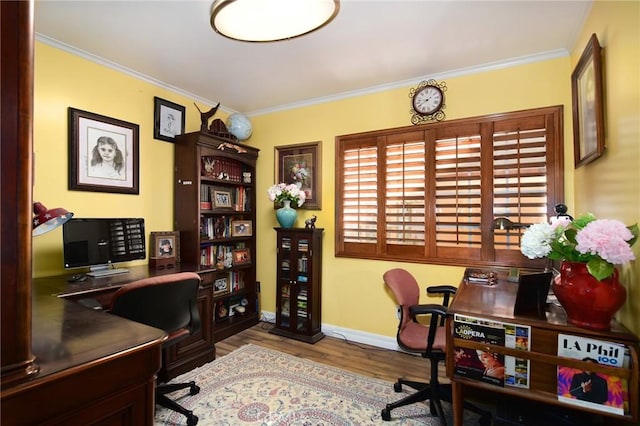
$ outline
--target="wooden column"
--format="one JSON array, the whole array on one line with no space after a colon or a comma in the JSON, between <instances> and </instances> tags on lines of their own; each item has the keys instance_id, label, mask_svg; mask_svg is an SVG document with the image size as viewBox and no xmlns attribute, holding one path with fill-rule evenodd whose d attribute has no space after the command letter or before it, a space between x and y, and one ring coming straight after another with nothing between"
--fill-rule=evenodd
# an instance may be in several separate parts
<instances>
[{"instance_id":1,"label":"wooden column","mask_svg":"<svg viewBox=\"0 0 640 426\"><path fill-rule=\"evenodd\" d=\"M25 1L0 1L1 37L1 123L0 156L2 209L0 218L1 232L0 254L1 260L1 343L0 348L1 371L1 384L3 388L38 371L31 349L31 290L32 268L31 256L32 248L31 226L32 208L32 139L34 60L34 11L33 0Z\"/></svg>"}]
</instances>

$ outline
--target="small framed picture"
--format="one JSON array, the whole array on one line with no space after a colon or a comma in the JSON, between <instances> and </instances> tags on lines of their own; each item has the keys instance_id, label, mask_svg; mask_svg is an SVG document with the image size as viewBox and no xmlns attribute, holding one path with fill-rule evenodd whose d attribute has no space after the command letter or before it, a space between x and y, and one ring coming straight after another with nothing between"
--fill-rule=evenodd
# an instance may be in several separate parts
<instances>
[{"instance_id":1,"label":"small framed picture","mask_svg":"<svg viewBox=\"0 0 640 426\"><path fill-rule=\"evenodd\" d=\"M321 171L322 167L321 160L322 155L321 150L321 141L316 142L281 146L275 146L275 174L276 182L282 182L288 184L296 184L299 188L305 192L306 199L301 208L311 210L321 210ZM280 207L279 205L274 205L274 209Z\"/></svg>"},{"instance_id":2,"label":"small framed picture","mask_svg":"<svg viewBox=\"0 0 640 426\"><path fill-rule=\"evenodd\" d=\"M175 136L184 133L185 123L185 107L157 97L154 97L154 138L157 139L169 142L174 142Z\"/></svg>"},{"instance_id":3,"label":"small framed picture","mask_svg":"<svg viewBox=\"0 0 640 426\"><path fill-rule=\"evenodd\" d=\"M149 258L168 257L175 257L177 262L180 262L180 248L179 231L172 231L170 232L151 232L150 237L150 247Z\"/></svg>"},{"instance_id":4,"label":"small framed picture","mask_svg":"<svg viewBox=\"0 0 640 426\"><path fill-rule=\"evenodd\" d=\"M221 217L216 217L214 221L214 228L213 232L214 238L226 238L228 233L227 226L227 222L226 218L223 216Z\"/></svg>"},{"instance_id":5,"label":"small framed picture","mask_svg":"<svg viewBox=\"0 0 640 426\"><path fill-rule=\"evenodd\" d=\"M589 163L603 155L605 148L604 118L603 71L601 55L601 47L595 34L593 34L571 76L572 86L573 125L574 141L574 162L576 168Z\"/></svg>"},{"instance_id":6,"label":"small framed picture","mask_svg":"<svg viewBox=\"0 0 640 426\"><path fill-rule=\"evenodd\" d=\"M69 168L68 190L133 194L139 194L139 125L70 107L68 111L69 127Z\"/></svg>"},{"instance_id":7,"label":"small framed picture","mask_svg":"<svg viewBox=\"0 0 640 426\"><path fill-rule=\"evenodd\" d=\"M252 263L251 262L250 252L249 249L235 249L237 250L233 250L233 265L239 265Z\"/></svg>"},{"instance_id":8,"label":"small framed picture","mask_svg":"<svg viewBox=\"0 0 640 426\"><path fill-rule=\"evenodd\" d=\"M239 220L231 222L231 232L232 236L252 236L252 222L247 220Z\"/></svg>"},{"instance_id":9,"label":"small framed picture","mask_svg":"<svg viewBox=\"0 0 640 426\"><path fill-rule=\"evenodd\" d=\"M227 319L229 315L229 301L227 300L220 300L216 302L215 314L215 318L216 322Z\"/></svg>"},{"instance_id":10,"label":"small framed picture","mask_svg":"<svg viewBox=\"0 0 640 426\"><path fill-rule=\"evenodd\" d=\"M227 191L216 190L213 188L212 193L213 206L216 208L231 208L232 204L231 193Z\"/></svg>"},{"instance_id":11,"label":"small framed picture","mask_svg":"<svg viewBox=\"0 0 640 426\"><path fill-rule=\"evenodd\" d=\"M221 295L226 294L229 290L228 279L225 277L221 278L219 278L214 281L214 295Z\"/></svg>"}]
</instances>

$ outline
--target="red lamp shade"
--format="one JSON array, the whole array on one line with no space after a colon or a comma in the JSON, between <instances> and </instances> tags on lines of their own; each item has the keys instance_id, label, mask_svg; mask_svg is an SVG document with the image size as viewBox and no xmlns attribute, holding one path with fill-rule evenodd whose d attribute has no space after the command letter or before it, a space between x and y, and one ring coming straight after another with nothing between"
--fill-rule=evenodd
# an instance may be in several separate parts
<instances>
[{"instance_id":1,"label":"red lamp shade","mask_svg":"<svg viewBox=\"0 0 640 426\"><path fill-rule=\"evenodd\" d=\"M68 212L65 208L57 208L48 210L46 207L39 202L35 202L33 206L34 217L33 220L33 230L32 235L35 236L43 234L52 230L65 223L73 217L73 213Z\"/></svg>"}]
</instances>

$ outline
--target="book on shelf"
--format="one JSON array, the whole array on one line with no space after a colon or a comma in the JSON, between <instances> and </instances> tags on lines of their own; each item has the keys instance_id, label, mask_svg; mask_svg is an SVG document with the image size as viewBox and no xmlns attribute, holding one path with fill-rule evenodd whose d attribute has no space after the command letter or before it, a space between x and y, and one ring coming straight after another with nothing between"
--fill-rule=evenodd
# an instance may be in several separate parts
<instances>
[{"instance_id":1,"label":"book on shelf","mask_svg":"<svg viewBox=\"0 0 640 426\"><path fill-rule=\"evenodd\" d=\"M557 369L557 388L558 400L570 404L610 413L622 415L629 411L628 380L622 377L559 365ZM565 334L558 334L558 345L557 356L562 357L581 360L614 367L628 367L629 361L629 351L624 345L612 342Z\"/></svg>"},{"instance_id":2,"label":"book on shelf","mask_svg":"<svg viewBox=\"0 0 640 426\"><path fill-rule=\"evenodd\" d=\"M506 386L524 388L529 388L530 382L530 360L493 352L457 346L454 349L454 373L459 376L481 381L499 386ZM489 344L526 351L530 350L530 343L531 330L529 326L496 321L463 315L454 314L454 337L465 340Z\"/></svg>"}]
</instances>

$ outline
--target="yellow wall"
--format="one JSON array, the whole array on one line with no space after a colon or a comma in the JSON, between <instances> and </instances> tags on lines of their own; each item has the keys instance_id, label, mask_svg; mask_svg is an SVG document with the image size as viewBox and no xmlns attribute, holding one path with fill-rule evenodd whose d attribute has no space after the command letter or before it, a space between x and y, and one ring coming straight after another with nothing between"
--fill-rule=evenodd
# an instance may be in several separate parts
<instances>
[{"instance_id":1,"label":"yellow wall","mask_svg":"<svg viewBox=\"0 0 640 426\"><path fill-rule=\"evenodd\" d=\"M173 229L173 144L153 139L154 95L187 107L185 129L196 132L200 126L200 116L192 100L144 81L97 64L37 41L35 52L34 113L34 201L39 201L49 208L62 206L75 213L75 217L144 217L147 234L152 231L167 231ZM139 125L139 183L140 195L131 195L78 191L68 191L68 111L70 107L134 123ZM63 273L61 228L33 239L33 255L34 277ZM226 118L221 110L216 118ZM200 108L209 107L199 103ZM147 263L139 261L131 264Z\"/></svg>"},{"instance_id":2,"label":"yellow wall","mask_svg":"<svg viewBox=\"0 0 640 426\"><path fill-rule=\"evenodd\" d=\"M113 216L142 216L146 219L147 232L171 230L173 214L172 195L173 145L153 139L153 97L157 96L187 106L187 132L199 129L199 115L191 99L36 42L35 130L35 179L34 198L51 207L64 206L80 217ZM597 212L602 199L615 204L610 211L616 217L631 223L639 217L638 150L638 26L633 27L633 16L638 17L637 3L621 5L597 2L572 56L446 79L446 119L452 119L552 105L564 105L566 202L574 213L586 209ZM317 227L324 227L322 323L333 326L386 336L394 336L397 324L394 300L383 290L382 273L398 263L334 258L334 209L335 137L344 134L409 125L409 87L252 117L254 135L246 142L260 149L257 174L257 254L258 278L262 283L261 306L264 312L275 312L275 218L272 204L268 201L266 189L274 183L274 146L317 141L322 141L322 211L299 210L299 224L313 213L318 215ZM69 106L140 124L140 196L67 191L67 110ZM575 181L581 184L574 200L573 189L574 176L570 100L570 73L591 31L595 27L608 55L604 65L610 72L607 77L608 153L594 164L575 171ZM62 273L61 230L34 239L34 276ZM463 268L433 265L399 264L414 273L422 286L445 283L457 284L462 276ZM623 309L623 321L638 332L640 328L630 324L631 313L638 319L638 285L637 278L629 293L636 298ZM611 190L586 193L584 187L604 184L614 178L622 195L618 196ZM601 167L608 178L598 180Z\"/></svg>"},{"instance_id":3,"label":"yellow wall","mask_svg":"<svg viewBox=\"0 0 640 426\"><path fill-rule=\"evenodd\" d=\"M335 137L339 135L386 128L410 125L408 87L329 103L253 117L255 136L250 140L261 148L256 192L266 201L266 190L274 181L274 146L322 140L322 212L300 210L299 222L314 213L318 215L317 226L325 228L323 260L323 323L383 335L394 336L397 325L394 300L385 292L381 274L398 264L391 262L334 258L334 209ZM570 101L569 58L565 57L506 69L447 79L446 110L447 119L451 119L554 105L564 105L567 109ZM259 263L258 274L262 284L263 309L273 312L275 303L275 272L267 265L275 265L275 233L271 228L276 225L272 207L259 201L258 221ZM413 272L422 286L445 283L457 285L463 275L463 268L446 266L406 264L401 266ZM572 174L573 150L568 148L565 157L567 180ZM565 138L569 140L571 132L570 123L565 123ZM571 206L572 200L568 198L567 203Z\"/></svg>"},{"instance_id":4,"label":"yellow wall","mask_svg":"<svg viewBox=\"0 0 640 426\"><path fill-rule=\"evenodd\" d=\"M595 33L603 49L605 129L606 150L603 156L591 163L575 170L575 214L593 212L597 217L617 219L629 224L640 222L640 2L609 2L597 1L594 5L571 56L571 65L575 67L591 35ZM627 302L619 312L618 318L637 335L640 334L640 260L623 268L621 280L627 289ZM636 244L634 250L636 257L640 259L640 244Z\"/></svg>"}]
</instances>

